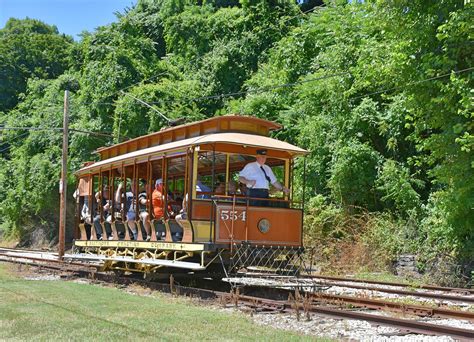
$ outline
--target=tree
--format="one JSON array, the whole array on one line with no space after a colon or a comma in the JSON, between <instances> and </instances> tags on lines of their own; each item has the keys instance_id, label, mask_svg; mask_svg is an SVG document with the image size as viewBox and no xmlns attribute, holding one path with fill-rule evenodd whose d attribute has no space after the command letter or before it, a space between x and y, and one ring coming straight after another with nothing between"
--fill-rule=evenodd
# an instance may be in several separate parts
<instances>
[{"instance_id":1,"label":"tree","mask_svg":"<svg viewBox=\"0 0 474 342\"><path fill-rule=\"evenodd\" d=\"M71 37L59 34L57 28L46 24L38 20L28 18L23 20L10 18L0 33L0 111L7 111L14 107L18 102L18 98L19 94L25 92L28 78L36 77L46 79L52 79L57 77L63 73L69 66L69 51L73 45L73 41Z\"/></svg>"}]
</instances>

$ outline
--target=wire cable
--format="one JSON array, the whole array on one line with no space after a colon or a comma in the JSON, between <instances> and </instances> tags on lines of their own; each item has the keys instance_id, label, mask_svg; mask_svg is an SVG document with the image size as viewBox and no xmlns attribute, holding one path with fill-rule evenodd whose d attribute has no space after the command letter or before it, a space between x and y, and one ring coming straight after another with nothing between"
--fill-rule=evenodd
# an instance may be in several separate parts
<instances>
[{"instance_id":1,"label":"wire cable","mask_svg":"<svg viewBox=\"0 0 474 342\"><path fill-rule=\"evenodd\" d=\"M63 127L8 127L0 126L0 131L5 130L19 130L38 131L63 131ZM91 135L107 137L113 137L113 134L107 133L89 131L71 128L68 128L68 131L87 134Z\"/></svg>"},{"instance_id":2,"label":"wire cable","mask_svg":"<svg viewBox=\"0 0 474 342\"><path fill-rule=\"evenodd\" d=\"M199 97L174 101L166 101L169 102L175 103L190 102L196 102L214 99L221 99L229 97L234 97L254 93L269 92L281 88L287 88L306 83L308 83L330 78L347 75L352 75L348 72L339 72L341 73L330 74L318 77L303 80L294 82L265 87L251 89L244 91L206 96ZM385 89L381 89L367 94L350 97L348 99L354 99L361 98L386 92L393 90L402 89L412 85L427 82L433 80L440 79L451 75L452 73L457 74L463 73L474 69L474 67L470 67L462 70L451 70L450 73L445 74L404 84L405 85ZM157 104L165 102L163 101L156 101L147 103L151 104Z\"/></svg>"},{"instance_id":3,"label":"wire cable","mask_svg":"<svg viewBox=\"0 0 474 342\"><path fill-rule=\"evenodd\" d=\"M2 146L3 146L7 144L9 145L0 150L0 154L4 152L10 148L12 143L13 142L18 139L30 133L27 131L6 141L4 141L2 142Z\"/></svg>"},{"instance_id":4,"label":"wire cable","mask_svg":"<svg viewBox=\"0 0 474 342\"><path fill-rule=\"evenodd\" d=\"M197 98L187 99L180 102L195 102L199 100L203 100L215 98L223 98L231 96L235 96L243 94L246 94L246 92L239 92L235 93L206 96ZM327 4L323 4L316 6L284 20L280 23L283 24L292 20L300 17L321 8L325 8ZM155 75L151 77L137 82L123 88L114 92L107 96L112 96L118 93L124 93L123 91L138 84L139 84L165 74L171 74L166 71L159 74ZM89 102L80 104L84 105L88 105L92 104L97 105L115 105L115 102L98 102L96 103ZM260 33L264 32L268 30L272 29L272 27L267 27L260 31ZM154 102L147 102L150 104L154 104L163 103L163 101L158 101ZM172 103L177 101L166 101Z\"/></svg>"},{"instance_id":5,"label":"wire cable","mask_svg":"<svg viewBox=\"0 0 474 342\"><path fill-rule=\"evenodd\" d=\"M470 67L465 69L459 70L452 70L448 73L442 75L436 76L421 80L407 83L402 86L399 86L385 89L379 90L366 94L357 96L349 97L350 100L367 97L387 92L394 90L404 89L409 86L417 84L424 83L430 81L447 77L452 75L453 74L458 74L473 70L474 68L474 67Z\"/></svg>"},{"instance_id":6,"label":"wire cable","mask_svg":"<svg viewBox=\"0 0 474 342\"><path fill-rule=\"evenodd\" d=\"M234 97L254 93L266 92L281 88L288 88L297 85L317 81L330 78L346 75L350 75L350 72L341 72L334 74L330 74L318 77L283 84L279 84L272 86L250 89L249 90L229 93L225 93L214 95L204 96L186 99L170 101L158 101L148 102L148 104L176 103L181 103L198 102L213 99L221 99L229 97ZM113 103L95 103L98 104L115 104Z\"/></svg>"},{"instance_id":7,"label":"wire cable","mask_svg":"<svg viewBox=\"0 0 474 342\"><path fill-rule=\"evenodd\" d=\"M265 87L251 89L244 91L207 96L199 97L186 100L189 102L194 102L211 99L219 99L228 97L232 97L254 93L267 92L277 89L282 88L287 88L302 84L321 80L340 76L347 75L351 74L347 72L342 72L340 73L330 74L318 77L303 80L294 82ZM149 102L152 103L160 103L158 102Z\"/></svg>"}]
</instances>

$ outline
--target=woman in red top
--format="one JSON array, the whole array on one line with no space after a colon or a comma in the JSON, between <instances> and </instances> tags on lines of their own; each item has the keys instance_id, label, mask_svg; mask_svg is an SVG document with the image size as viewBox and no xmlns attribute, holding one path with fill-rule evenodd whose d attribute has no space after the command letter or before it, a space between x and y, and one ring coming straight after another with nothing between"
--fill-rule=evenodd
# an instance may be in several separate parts
<instances>
[{"instance_id":1,"label":"woman in red top","mask_svg":"<svg viewBox=\"0 0 474 342\"><path fill-rule=\"evenodd\" d=\"M161 178L156 180L155 185L155 189L152 194L152 201L154 217L157 221L158 220L163 218L163 207L164 203L163 190L163 182Z\"/></svg>"}]
</instances>

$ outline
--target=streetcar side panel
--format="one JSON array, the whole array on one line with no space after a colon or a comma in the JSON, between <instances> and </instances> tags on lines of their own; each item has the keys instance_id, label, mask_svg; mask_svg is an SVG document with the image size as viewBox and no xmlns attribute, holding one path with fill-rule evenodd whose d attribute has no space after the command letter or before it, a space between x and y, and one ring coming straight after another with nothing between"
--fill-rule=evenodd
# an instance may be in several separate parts
<instances>
[{"instance_id":1,"label":"streetcar side panel","mask_svg":"<svg viewBox=\"0 0 474 342\"><path fill-rule=\"evenodd\" d=\"M247 206L227 204L219 204L216 208L216 243L246 242L254 244L263 245L296 246L301 246L302 211L298 209Z\"/></svg>"}]
</instances>

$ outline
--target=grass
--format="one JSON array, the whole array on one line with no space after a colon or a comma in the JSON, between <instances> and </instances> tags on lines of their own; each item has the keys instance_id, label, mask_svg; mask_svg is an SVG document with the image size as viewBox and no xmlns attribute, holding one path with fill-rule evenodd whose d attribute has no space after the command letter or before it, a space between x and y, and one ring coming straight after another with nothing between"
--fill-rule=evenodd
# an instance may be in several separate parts
<instances>
[{"instance_id":1,"label":"grass","mask_svg":"<svg viewBox=\"0 0 474 342\"><path fill-rule=\"evenodd\" d=\"M74 341L103 340L121 341L132 340L197 341L195 340L220 341L248 340L253 341L291 341L314 340L312 337L256 325L249 317L239 313L225 313L192 304L190 300L182 298L174 298L160 294L153 294L146 296L138 296L116 288L63 281L37 280L27 280L19 277L5 264L0 263L0 340L70 340Z\"/></svg>"}]
</instances>

